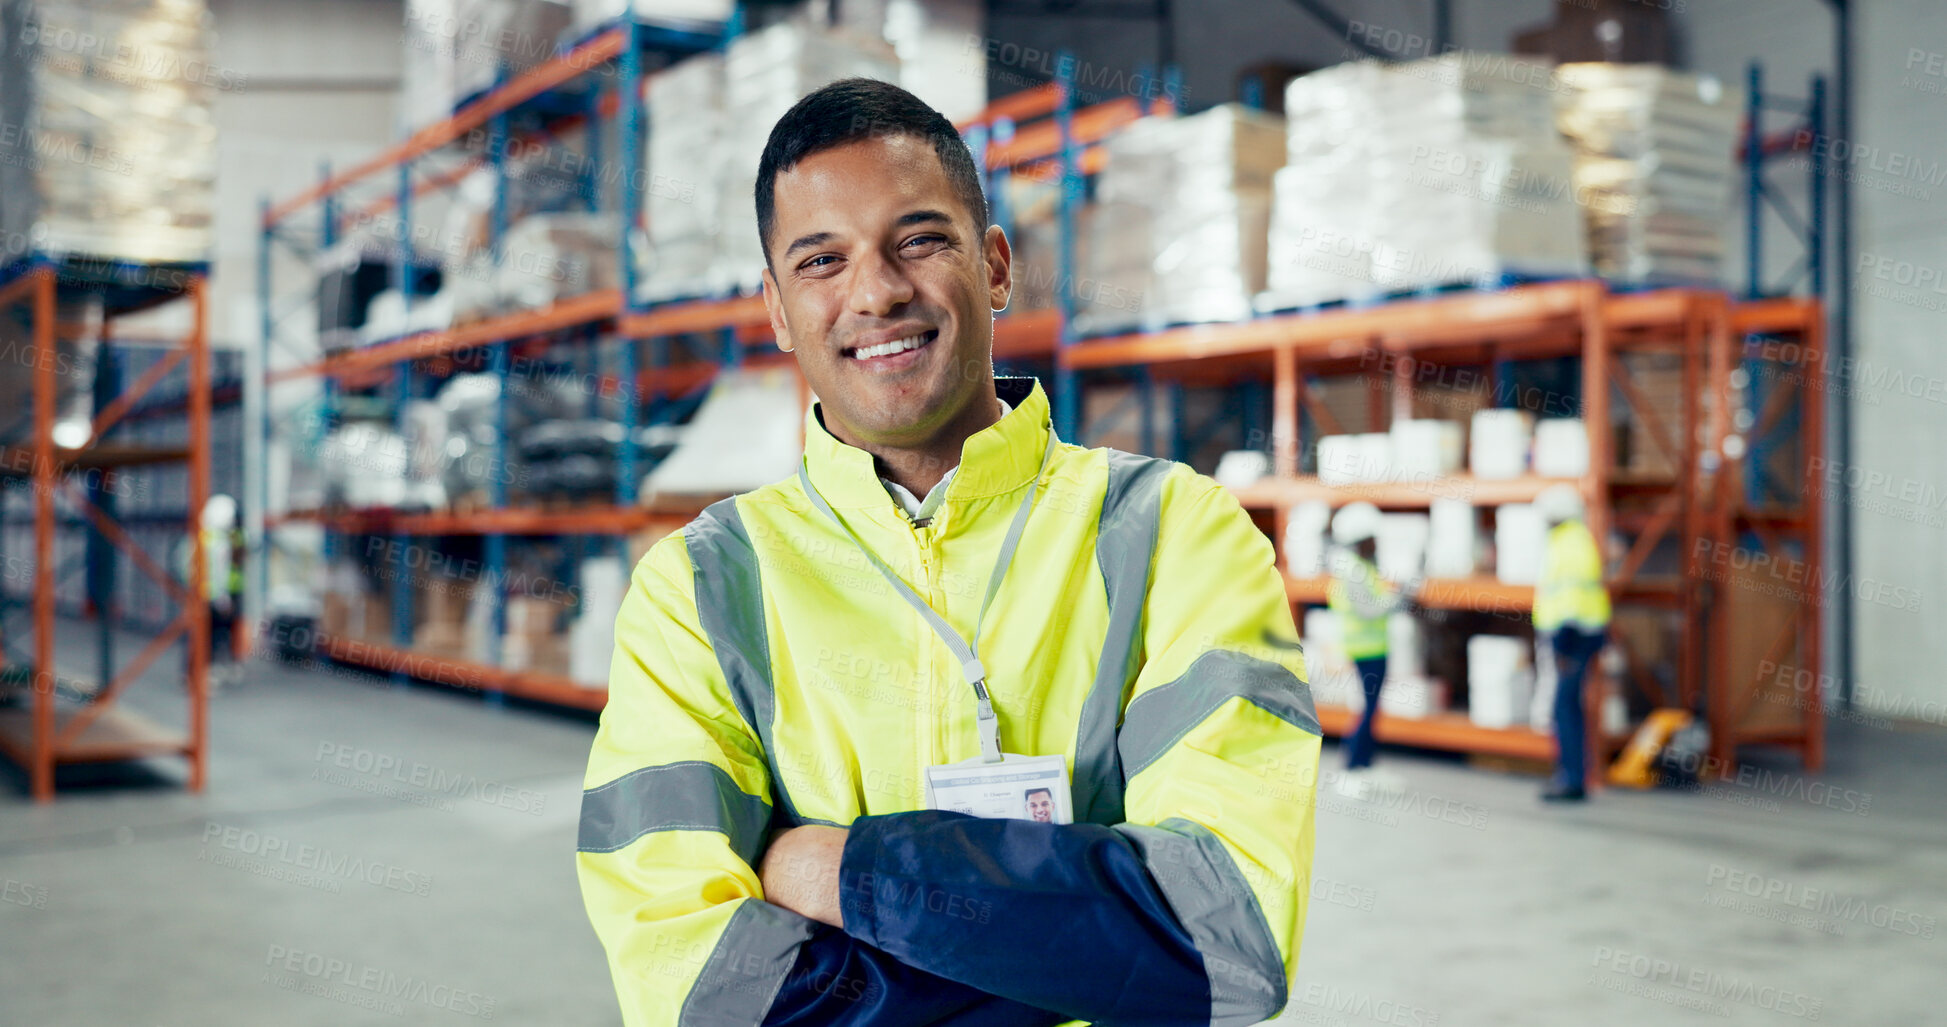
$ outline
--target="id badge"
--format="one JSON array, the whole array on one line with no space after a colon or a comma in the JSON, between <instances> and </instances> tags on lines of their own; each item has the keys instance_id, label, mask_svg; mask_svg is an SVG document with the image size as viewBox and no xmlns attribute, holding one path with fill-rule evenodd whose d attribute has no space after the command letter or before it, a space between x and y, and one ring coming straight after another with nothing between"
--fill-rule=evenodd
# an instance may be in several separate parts
<instances>
[{"instance_id":1,"label":"id badge","mask_svg":"<svg viewBox=\"0 0 1947 1027\"><path fill-rule=\"evenodd\" d=\"M1066 760L1062 755L1028 756L1004 753L1000 763L983 763L978 757L958 763L926 767L924 795L927 808L959 812L985 818L1013 818L1060 824L1072 823L1073 816Z\"/></svg>"}]
</instances>

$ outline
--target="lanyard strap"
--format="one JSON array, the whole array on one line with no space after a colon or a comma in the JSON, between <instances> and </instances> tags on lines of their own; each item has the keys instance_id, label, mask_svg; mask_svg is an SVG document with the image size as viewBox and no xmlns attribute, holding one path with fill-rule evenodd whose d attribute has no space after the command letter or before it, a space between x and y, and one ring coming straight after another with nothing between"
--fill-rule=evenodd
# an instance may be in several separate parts
<instances>
[{"instance_id":1,"label":"lanyard strap","mask_svg":"<svg viewBox=\"0 0 1947 1027\"><path fill-rule=\"evenodd\" d=\"M998 722L985 681L986 673L976 649L986 614L1010 565L1038 491L1040 476L1045 472L1058 440L1050 427L1048 446L1041 464L1011 522L993 570L979 611L973 642L964 639L945 619L891 570L837 515L809 480L806 463L801 462L799 477L806 494L846 535L895 590L927 622L960 663L963 674L974 694L983 762L992 763L1002 759L998 733Z\"/></svg>"}]
</instances>

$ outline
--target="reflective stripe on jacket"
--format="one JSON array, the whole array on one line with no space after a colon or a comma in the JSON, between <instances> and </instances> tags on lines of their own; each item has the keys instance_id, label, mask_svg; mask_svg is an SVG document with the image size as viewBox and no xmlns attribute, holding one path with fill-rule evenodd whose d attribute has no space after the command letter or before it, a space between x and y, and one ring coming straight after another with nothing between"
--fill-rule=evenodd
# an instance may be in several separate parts
<instances>
[{"instance_id":1,"label":"reflective stripe on jacket","mask_svg":"<svg viewBox=\"0 0 1947 1027\"><path fill-rule=\"evenodd\" d=\"M1605 628L1611 617L1611 600L1603 581L1603 565L1593 534L1581 520L1568 520L1557 525L1549 532L1535 595L1533 622L1538 630L1552 631L1569 622L1589 630Z\"/></svg>"},{"instance_id":2,"label":"reflective stripe on jacket","mask_svg":"<svg viewBox=\"0 0 1947 1027\"><path fill-rule=\"evenodd\" d=\"M1336 614L1342 646L1348 659L1363 660L1385 657L1389 651L1388 620L1390 614L1403 606L1398 588L1382 579L1374 566L1348 547L1336 547L1333 553L1332 575L1327 588L1327 606Z\"/></svg>"},{"instance_id":3,"label":"reflective stripe on jacket","mask_svg":"<svg viewBox=\"0 0 1947 1027\"><path fill-rule=\"evenodd\" d=\"M586 905L608 956L626 1024L923 1023L1255 1024L1283 1007L1297 963L1309 890L1319 732L1285 591L1269 542L1225 490L1181 465L1112 451L1058 445L1014 559L977 638L1007 752L1069 756L1075 824L983 819L921 809L924 768L978 755L974 702L952 654L792 479L719 503L642 559L618 618L609 697L587 771L577 863ZM970 637L997 552L1048 443L1048 400L1030 379L1003 379L998 388L1015 409L968 440L942 509L925 529L910 525L877 479L871 456L829 436L813 410L806 427L809 477L840 517L959 632ZM850 827L841 876L845 930L832 929L763 901L756 872L768 831L807 822Z\"/></svg>"}]
</instances>

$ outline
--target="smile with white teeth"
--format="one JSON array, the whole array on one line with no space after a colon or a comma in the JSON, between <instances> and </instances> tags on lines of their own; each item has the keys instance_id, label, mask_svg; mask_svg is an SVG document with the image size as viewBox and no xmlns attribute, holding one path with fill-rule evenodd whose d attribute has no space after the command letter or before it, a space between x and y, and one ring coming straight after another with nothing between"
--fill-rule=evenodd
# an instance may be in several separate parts
<instances>
[{"instance_id":1,"label":"smile with white teeth","mask_svg":"<svg viewBox=\"0 0 1947 1027\"><path fill-rule=\"evenodd\" d=\"M863 360L892 355L918 348L930 340L933 332L927 332L872 346L860 347L852 352L853 359Z\"/></svg>"}]
</instances>

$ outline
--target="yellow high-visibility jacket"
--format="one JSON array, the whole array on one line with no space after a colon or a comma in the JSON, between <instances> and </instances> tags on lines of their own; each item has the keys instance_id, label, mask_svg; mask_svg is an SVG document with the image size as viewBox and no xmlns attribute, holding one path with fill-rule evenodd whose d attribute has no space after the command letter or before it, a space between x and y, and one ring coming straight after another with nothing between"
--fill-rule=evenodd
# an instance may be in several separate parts
<instances>
[{"instance_id":1,"label":"yellow high-visibility jacket","mask_svg":"<svg viewBox=\"0 0 1947 1027\"><path fill-rule=\"evenodd\" d=\"M1357 661L1385 657L1389 650L1388 621L1391 613L1404 608L1405 604L1399 588L1381 578L1376 567L1348 547L1334 547L1326 603L1337 617L1342 647L1348 659Z\"/></svg>"},{"instance_id":2,"label":"yellow high-visibility jacket","mask_svg":"<svg viewBox=\"0 0 1947 1027\"><path fill-rule=\"evenodd\" d=\"M1075 824L1059 825L921 810L924 768L979 755L972 694L952 653L792 478L716 505L640 561L618 619L609 697L587 770L577 862L587 910L605 949L627 1025L754 1025L789 1012L815 1023L904 1024L978 1011L981 1023L1256 1023L1282 1008L1297 964L1309 889L1319 732L1283 582L1269 542L1224 489L1180 464L1060 443L978 640L974 623L1005 533L1048 448L1048 401L1032 379L1002 379L996 387L1014 409L968 441L942 507L924 529L912 526L877 479L871 455L836 441L810 413L806 457L811 482L862 541L979 650L1008 753L1069 757ZM765 902L756 871L770 830L807 823L846 825L842 932Z\"/></svg>"},{"instance_id":3,"label":"yellow high-visibility jacket","mask_svg":"<svg viewBox=\"0 0 1947 1027\"><path fill-rule=\"evenodd\" d=\"M1582 520L1568 520L1558 524L1549 531L1535 594L1533 622L1538 631L1555 631L1565 624L1572 624L1586 631L1600 631L1606 627L1611 617L1611 600L1603 581L1603 562L1592 533Z\"/></svg>"}]
</instances>

